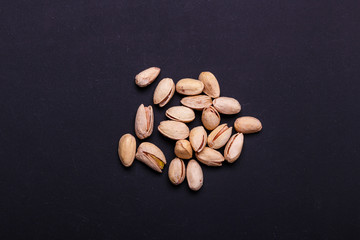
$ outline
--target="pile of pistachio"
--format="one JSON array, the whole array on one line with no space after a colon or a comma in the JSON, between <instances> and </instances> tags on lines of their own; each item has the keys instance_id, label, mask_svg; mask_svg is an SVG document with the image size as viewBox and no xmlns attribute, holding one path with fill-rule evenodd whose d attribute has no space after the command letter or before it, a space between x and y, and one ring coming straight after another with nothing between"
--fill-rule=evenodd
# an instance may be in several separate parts
<instances>
[{"instance_id":1,"label":"pile of pistachio","mask_svg":"<svg viewBox=\"0 0 360 240\"><path fill-rule=\"evenodd\" d=\"M202 72L197 79L185 78L178 81L176 85L171 78L164 78L158 84L154 92L153 103L163 107L171 100L175 92L188 96L181 99L182 106L169 107L165 114L170 120L162 121L158 127L158 131L165 136L176 141L174 152L177 157L172 160L168 169L168 177L173 184L177 185L183 182L186 176L189 188L196 191L202 187L204 179L202 169L199 163L193 159L193 151L198 161L208 166L221 166L224 160L230 163L236 162L241 153L244 140L244 134L254 133L262 130L262 124L257 118L246 116L237 118L234 124L236 133L232 136L232 128L225 123L220 125L221 118L219 113L228 115L240 113L241 105L236 99L228 97L220 97L220 87L216 78L211 72ZM136 141L134 135L126 134L119 139L118 152L121 161L125 167L131 166L135 158L144 163L154 170L161 173L166 163L165 155L157 146L149 142L142 142L136 150ZM147 138L153 133L154 117L153 109L151 105L147 107L141 104L137 111L135 121L135 132L137 137L142 140ZM146 87L156 79L160 72L160 68L152 67L139 73L135 78L135 83L140 87ZM201 120L204 126L197 126L190 130L186 124L194 120L195 116L194 110L202 111ZM221 149L225 145L223 154L215 149ZM186 168L183 159L189 160ZM211 131L208 135L206 129Z\"/></svg>"}]
</instances>

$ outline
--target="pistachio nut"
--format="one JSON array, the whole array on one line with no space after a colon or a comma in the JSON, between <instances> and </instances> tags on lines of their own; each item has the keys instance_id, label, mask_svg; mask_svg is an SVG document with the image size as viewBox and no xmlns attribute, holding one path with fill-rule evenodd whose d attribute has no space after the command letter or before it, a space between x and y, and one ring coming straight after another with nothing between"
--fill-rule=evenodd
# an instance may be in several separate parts
<instances>
[{"instance_id":1,"label":"pistachio nut","mask_svg":"<svg viewBox=\"0 0 360 240\"><path fill-rule=\"evenodd\" d=\"M174 151L176 156L182 159L191 159L193 154L192 152L192 148L190 142L187 140L178 140L175 145Z\"/></svg>"},{"instance_id":2,"label":"pistachio nut","mask_svg":"<svg viewBox=\"0 0 360 240\"><path fill-rule=\"evenodd\" d=\"M139 145L139 146L136 153L135 158L144 163L150 167L154 170L161 173L166 163L166 159L162 151L155 145L149 142L144 142Z\"/></svg>"},{"instance_id":3,"label":"pistachio nut","mask_svg":"<svg viewBox=\"0 0 360 240\"><path fill-rule=\"evenodd\" d=\"M203 110L201 119L204 126L207 130L212 130L216 128L220 123L221 118L219 113L218 112L213 106L210 106L203 109Z\"/></svg>"},{"instance_id":4,"label":"pistachio nut","mask_svg":"<svg viewBox=\"0 0 360 240\"><path fill-rule=\"evenodd\" d=\"M230 163L232 163L236 161L239 157L241 153L243 146L244 139L244 135L241 133L236 133L231 137L226 145L224 152L224 156L226 160Z\"/></svg>"},{"instance_id":5,"label":"pistachio nut","mask_svg":"<svg viewBox=\"0 0 360 240\"><path fill-rule=\"evenodd\" d=\"M183 106L175 106L168 109L165 114L169 119L186 123L193 121L195 119L195 115L194 111L190 108Z\"/></svg>"},{"instance_id":6,"label":"pistachio nut","mask_svg":"<svg viewBox=\"0 0 360 240\"><path fill-rule=\"evenodd\" d=\"M199 165L197 161L193 160L190 160L188 163L186 171L186 176L189 188L194 191L198 191L203 185L203 174L201 166Z\"/></svg>"},{"instance_id":7,"label":"pistachio nut","mask_svg":"<svg viewBox=\"0 0 360 240\"><path fill-rule=\"evenodd\" d=\"M195 153L198 160L204 164L210 166L222 166L222 162L224 161L224 158L222 154L218 151L208 147L205 147L201 152L197 153Z\"/></svg>"},{"instance_id":8,"label":"pistachio nut","mask_svg":"<svg viewBox=\"0 0 360 240\"><path fill-rule=\"evenodd\" d=\"M213 102L214 107L215 107L219 113L226 114L236 114L240 112L241 108L240 104L236 99L228 97L220 97L213 100Z\"/></svg>"},{"instance_id":9,"label":"pistachio nut","mask_svg":"<svg viewBox=\"0 0 360 240\"><path fill-rule=\"evenodd\" d=\"M216 98L220 96L220 89L219 84L215 76L210 72L203 72L199 75L199 79L202 83L203 81L204 87L203 92L209 96L213 98Z\"/></svg>"},{"instance_id":10,"label":"pistachio nut","mask_svg":"<svg viewBox=\"0 0 360 240\"><path fill-rule=\"evenodd\" d=\"M154 104L159 104L160 107L162 107L168 103L173 96L175 91L175 85L172 79L170 78L163 78L158 84L154 92L153 100Z\"/></svg>"},{"instance_id":11,"label":"pistachio nut","mask_svg":"<svg viewBox=\"0 0 360 240\"><path fill-rule=\"evenodd\" d=\"M181 103L185 106L196 110L203 110L203 108L208 107L212 105L212 101L210 97L206 95L199 95L195 96L185 97L181 99Z\"/></svg>"},{"instance_id":12,"label":"pistachio nut","mask_svg":"<svg viewBox=\"0 0 360 240\"><path fill-rule=\"evenodd\" d=\"M204 89L204 85L201 81L194 79L189 78L186 78L179 80L176 85L176 91L181 94L188 95L196 95L200 94L203 90Z\"/></svg>"},{"instance_id":13,"label":"pistachio nut","mask_svg":"<svg viewBox=\"0 0 360 240\"><path fill-rule=\"evenodd\" d=\"M156 67L151 67L145 70L144 70L135 76L135 83L140 87L145 87L152 83L160 73L160 68Z\"/></svg>"},{"instance_id":14,"label":"pistachio nut","mask_svg":"<svg viewBox=\"0 0 360 240\"><path fill-rule=\"evenodd\" d=\"M207 134L203 126L197 126L199 127L194 127L190 132L189 139L192 147L195 152L201 152L204 148L206 145Z\"/></svg>"},{"instance_id":15,"label":"pistachio nut","mask_svg":"<svg viewBox=\"0 0 360 240\"><path fill-rule=\"evenodd\" d=\"M245 117L240 117L235 121L234 126L235 130L238 132L246 134L250 133L254 133L259 132L262 128L262 123L257 118L248 116L243 116Z\"/></svg>"},{"instance_id":16,"label":"pistachio nut","mask_svg":"<svg viewBox=\"0 0 360 240\"><path fill-rule=\"evenodd\" d=\"M170 180L174 185L178 185L182 183L184 181L186 172L185 171L185 166L184 161L178 158L174 158L170 163L168 171L168 176Z\"/></svg>"},{"instance_id":17,"label":"pistachio nut","mask_svg":"<svg viewBox=\"0 0 360 240\"><path fill-rule=\"evenodd\" d=\"M125 134L120 138L118 146L118 154L121 161L124 166L127 167L131 166L135 158L136 148L136 141L134 136L130 134Z\"/></svg>"},{"instance_id":18,"label":"pistachio nut","mask_svg":"<svg viewBox=\"0 0 360 240\"><path fill-rule=\"evenodd\" d=\"M152 134L153 130L154 120L154 116L152 107L150 104L147 108L143 106L145 105L141 104L138 109L136 114L135 123L135 132L138 138L140 139L144 139L148 137Z\"/></svg>"},{"instance_id":19,"label":"pistachio nut","mask_svg":"<svg viewBox=\"0 0 360 240\"><path fill-rule=\"evenodd\" d=\"M162 121L158 127L159 132L163 134L165 136L171 139L175 140L186 139L189 135L189 130L188 126L184 123L176 121L170 120L165 120L167 121Z\"/></svg>"},{"instance_id":20,"label":"pistachio nut","mask_svg":"<svg viewBox=\"0 0 360 240\"><path fill-rule=\"evenodd\" d=\"M229 128L227 124L222 124L213 130L209 135L207 140L209 147L214 149L218 149L222 147L226 144L230 137L232 133L232 127Z\"/></svg>"}]
</instances>

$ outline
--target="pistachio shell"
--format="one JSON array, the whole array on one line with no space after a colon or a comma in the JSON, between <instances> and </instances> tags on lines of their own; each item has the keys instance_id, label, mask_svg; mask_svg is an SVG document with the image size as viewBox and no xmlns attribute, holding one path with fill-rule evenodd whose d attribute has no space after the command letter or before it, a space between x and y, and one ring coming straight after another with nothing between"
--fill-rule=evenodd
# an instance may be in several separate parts
<instances>
[{"instance_id":1,"label":"pistachio shell","mask_svg":"<svg viewBox=\"0 0 360 240\"><path fill-rule=\"evenodd\" d=\"M243 146L244 139L244 135L241 133L236 133L231 137L226 145L224 152L224 156L226 160L230 163L232 163L236 161L239 157L241 153Z\"/></svg>"},{"instance_id":2,"label":"pistachio shell","mask_svg":"<svg viewBox=\"0 0 360 240\"><path fill-rule=\"evenodd\" d=\"M140 87L145 87L152 83L160 73L160 68L156 67L151 67L149 68L144 70L135 76L135 83Z\"/></svg>"},{"instance_id":3,"label":"pistachio shell","mask_svg":"<svg viewBox=\"0 0 360 240\"><path fill-rule=\"evenodd\" d=\"M204 148L206 145L207 134L203 126L197 126L199 127L194 127L190 132L189 138L191 145L195 152L201 152Z\"/></svg>"},{"instance_id":4,"label":"pistachio shell","mask_svg":"<svg viewBox=\"0 0 360 240\"><path fill-rule=\"evenodd\" d=\"M158 84L154 92L153 100L154 104L159 104L160 107L162 107L168 103L170 101L174 94L175 90L175 85L172 79L170 78L163 78Z\"/></svg>"},{"instance_id":5,"label":"pistachio shell","mask_svg":"<svg viewBox=\"0 0 360 240\"><path fill-rule=\"evenodd\" d=\"M213 102L214 107L215 107L219 113L226 114L235 114L239 113L241 109L241 105L240 104L236 99L228 97L220 97L213 100Z\"/></svg>"},{"instance_id":6,"label":"pistachio shell","mask_svg":"<svg viewBox=\"0 0 360 240\"><path fill-rule=\"evenodd\" d=\"M194 111L190 108L182 106L175 106L168 109L165 114L169 119L186 123L193 121L195 119L195 115Z\"/></svg>"},{"instance_id":7,"label":"pistachio shell","mask_svg":"<svg viewBox=\"0 0 360 240\"><path fill-rule=\"evenodd\" d=\"M212 106L210 106L205 108L204 108L202 113L202 117L201 119L204 126L207 130L212 130L216 128L219 124L221 119L220 116L220 115L216 109Z\"/></svg>"},{"instance_id":8,"label":"pistachio shell","mask_svg":"<svg viewBox=\"0 0 360 240\"><path fill-rule=\"evenodd\" d=\"M199 75L199 79L202 83L203 81L204 87L203 92L209 96L213 98L216 98L220 96L220 89L219 84L215 76L210 72L203 72Z\"/></svg>"},{"instance_id":9,"label":"pistachio shell","mask_svg":"<svg viewBox=\"0 0 360 240\"><path fill-rule=\"evenodd\" d=\"M174 158L170 163L168 171L168 176L170 180L174 185L178 185L182 183L184 181L186 172L185 171L185 166L184 161L178 158Z\"/></svg>"},{"instance_id":10,"label":"pistachio shell","mask_svg":"<svg viewBox=\"0 0 360 240\"><path fill-rule=\"evenodd\" d=\"M158 127L159 132L163 134L165 136L171 139L176 140L184 139L188 137L189 135L189 129L185 123L180 122L171 120L166 120L168 121L162 121Z\"/></svg>"},{"instance_id":11,"label":"pistachio shell","mask_svg":"<svg viewBox=\"0 0 360 240\"><path fill-rule=\"evenodd\" d=\"M259 132L262 128L262 126L261 122L257 118L248 116L237 118L234 124L235 130L238 132L246 134L251 133Z\"/></svg>"},{"instance_id":12,"label":"pistachio shell","mask_svg":"<svg viewBox=\"0 0 360 240\"><path fill-rule=\"evenodd\" d=\"M186 172L186 176L189 188L194 191L198 191L203 185L203 173L200 165L194 160L190 160L188 163Z\"/></svg>"},{"instance_id":13,"label":"pistachio shell","mask_svg":"<svg viewBox=\"0 0 360 240\"><path fill-rule=\"evenodd\" d=\"M178 140L175 145L174 151L176 156L182 159L191 159L193 154L192 152L192 148L190 142L187 140Z\"/></svg>"},{"instance_id":14,"label":"pistachio shell","mask_svg":"<svg viewBox=\"0 0 360 240\"><path fill-rule=\"evenodd\" d=\"M195 96L185 97L181 99L181 103L186 106L193 109L198 110L203 110L203 108L211 106L212 102L211 98L209 96L205 95L199 95Z\"/></svg>"},{"instance_id":15,"label":"pistachio shell","mask_svg":"<svg viewBox=\"0 0 360 240\"><path fill-rule=\"evenodd\" d=\"M201 81L194 79L189 78L186 78L179 80L176 85L176 91L181 94L188 95L196 95L200 94L203 90L204 89L204 85Z\"/></svg>"},{"instance_id":16,"label":"pistachio shell","mask_svg":"<svg viewBox=\"0 0 360 240\"><path fill-rule=\"evenodd\" d=\"M153 132L154 118L152 106L150 104L147 108L143 106L145 105L141 104L138 109L136 114L135 123L135 132L138 138L140 139L144 139L150 136Z\"/></svg>"},{"instance_id":17,"label":"pistachio shell","mask_svg":"<svg viewBox=\"0 0 360 240\"><path fill-rule=\"evenodd\" d=\"M139 145L139 146L135 156L137 160L138 160L144 163L150 167L154 170L158 172L162 172L162 170L165 164L166 164L166 160L165 156L161 150L155 145L149 142L144 142Z\"/></svg>"},{"instance_id":18,"label":"pistachio shell","mask_svg":"<svg viewBox=\"0 0 360 240\"><path fill-rule=\"evenodd\" d=\"M208 142L209 147L214 149L218 149L222 147L226 144L230 137L232 132L232 127L228 128L227 124L222 124L213 130L209 135L207 140Z\"/></svg>"},{"instance_id":19,"label":"pistachio shell","mask_svg":"<svg viewBox=\"0 0 360 240\"><path fill-rule=\"evenodd\" d=\"M197 153L195 153L198 160L204 164L210 166L222 166L222 162L224 161L224 158L222 154L216 150L213 149L208 147L205 147L201 152Z\"/></svg>"},{"instance_id":20,"label":"pistachio shell","mask_svg":"<svg viewBox=\"0 0 360 240\"><path fill-rule=\"evenodd\" d=\"M130 134L125 134L120 138L118 146L118 154L121 161L124 166L127 167L131 166L135 158L136 148L136 142L135 137Z\"/></svg>"}]
</instances>

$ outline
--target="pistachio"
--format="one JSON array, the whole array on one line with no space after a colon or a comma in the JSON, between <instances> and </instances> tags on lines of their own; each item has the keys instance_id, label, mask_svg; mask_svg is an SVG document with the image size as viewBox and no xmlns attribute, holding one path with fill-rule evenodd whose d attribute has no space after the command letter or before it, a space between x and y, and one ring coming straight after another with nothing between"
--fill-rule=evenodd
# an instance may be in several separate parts
<instances>
[{"instance_id":1,"label":"pistachio","mask_svg":"<svg viewBox=\"0 0 360 240\"><path fill-rule=\"evenodd\" d=\"M204 148L206 145L207 134L203 126L199 126L194 128L190 131L189 139L192 147L195 152L201 152Z\"/></svg>"},{"instance_id":2,"label":"pistachio","mask_svg":"<svg viewBox=\"0 0 360 240\"><path fill-rule=\"evenodd\" d=\"M213 130L209 135L207 140L209 147L214 149L218 149L222 147L226 144L230 137L232 132L232 127L228 128L227 124L222 124Z\"/></svg>"},{"instance_id":3,"label":"pistachio","mask_svg":"<svg viewBox=\"0 0 360 240\"><path fill-rule=\"evenodd\" d=\"M178 158L174 158L170 163L168 171L168 176L170 180L174 185L178 185L182 183L184 181L185 177L185 166L184 161Z\"/></svg>"},{"instance_id":4,"label":"pistachio","mask_svg":"<svg viewBox=\"0 0 360 240\"><path fill-rule=\"evenodd\" d=\"M203 110L201 119L204 126L207 130L212 130L216 128L219 124L221 119L219 114L217 110L212 106L210 106L203 109Z\"/></svg>"},{"instance_id":5,"label":"pistachio","mask_svg":"<svg viewBox=\"0 0 360 240\"><path fill-rule=\"evenodd\" d=\"M174 150L176 156L182 159L188 159L192 158L193 153L192 152L192 148L190 142L187 140L178 140L175 145L175 149Z\"/></svg>"},{"instance_id":6,"label":"pistachio","mask_svg":"<svg viewBox=\"0 0 360 240\"><path fill-rule=\"evenodd\" d=\"M209 96L213 98L216 98L220 96L220 89L219 84L215 76L210 72L203 72L199 75L199 79L202 83L203 81L204 87L203 92Z\"/></svg>"},{"instance_id":7,"label":"pistachio","mask_svg":"<svg viewBox=\"0 0 360 240\"><path fill-rule=\"evenodd\" d=\"M135 157L136 147L136 142L135 137L130 134L125 134L120 138L118 146L118 154L121 161L124 166L127 167L131 166L133 162Z\"/></svg>"},{"instance_id":8,"label":"pistachio","mask_svg":"<svg viewBox=\"0 0 360 240\"><path fill-rule=\"evenodd\" d=\"M185 97L181 99L181 103L186 106L193 109L198 110L203 110L203 108L208 107L212 105L212 101L210 97L206 95L199 95L195 96Z\"/></svg>"},{"instance_id":9,"label":"pistachio","mask_svg":"<svg viewBox=\"0 0 360 240\"><path fill-rule=\"evenodd\" d=\"M135 123L135 132L138 138L140 139L144 139L150 136L153 132L154 118L152 106L150 104L147 108L143 106L145 105L141 104L138 109L136 114Z\"/></svg>"},{"instance_id":10,"label":"pistachio","mask_svg":"<svg viewBox=\"0 0 360 240\"><path fill-rule=\"evenodd\" d=\"M170 120L165 120L167 121L162 121L158 127L159 132L163 134L165 136L171 139L176 140L184 139L188 137L189 135L189 129L186 124L181 122Z\"/></svg>"},{"instance_id":11,"label":"pistachio","mask_svg":"<svg viewBox=\"0 0 360 240\"><path fill-rule=\"evenodd\" d=\"M231 137L226 145L224 152L224 156L226 160L230 163L232 163L236 161L239 157L241 153L243 146L244 139L244 135L241 133L236 133Z\"/></svg>"},{"instance_id":12,"label":"pistachio","mask_svg":"<svg viewBox=\"0 0 360 240\"><path fill-rule=\"evenodd\" d=\"M259 132L262 128L262 126L261 122L257 118L248 116L237 118L234 124L235 130L238 132L246 134L251 133Z\"/></svg>"},{"instance_id":13,"label":"pistachio","mask_svg":"<svg viewBox=\"0 0 360 240\"><path fill-rule=\"evenodd\" d=\"M188 163L186 172L186 176L189 188L194 191L198 191L203 185L203 173L201 167L198 163L198 162L194 160L190 160Z\"/></svg>"},{"instance_id":14,"label":"pistachio","mask_svg":"<svg viewBox=\"0 0 360 240\"><path fill-rule=\"evenodd\" d=\"M179 80L176 85L176 91L181 94L188 95L196 95L200 94L203 90L204 89L204 85L201 81L194 79L189 78L186 78Z\"/></svg>"},{"instance_id":15,"label":"pistachio","mask_svg":"<svg viewBox=\"0 0 360 240\"><path fill-rule=\"evenodd\" d=\"M172 79L170 78L163 78L158 84L154 92L153 100L154 104L159 104L160 107L162 107L168 103L173 96L175 91L175 85Z\"/></svg>"},{"instance_id":16,"label":"pistachio","mask_svg":"<svg viewBox=\"0 0 360 240\"><path fill-rule=\"evenodd\" d=\"M228 97L220 97L213 100L213 102L214 107L215 107L219 113L226 114L236 114L240 112L241 108L240 104L236 99Z\"/></svg>"},{"instance_id":17,"label":"pistachio","mask_svg":"<svg viewBox=\"0 0 360 240\"><path fill-rule=\"evenodd\" d=\"M186 123L193 121L195 119L195 115L194 111L190 108L183 106L175 106L168 109L165 114L169 119Z\"/></svg>"},{"instance_id":18,"label":"pistachio","mask_svg":"<svg viewBox=\"0 0 360 240\"><path fill-rule=\"evenodd\" d=\"M135 83L140 87L145 87L152 83L160 73L160 68L156 67L151 67L149 68L144 70L135 76Z\"/></svg>"},{"instance_id":19,"label":"pistachio","mask_svg":"<svg viewBox=\"0 0 360 240\"><path fill-rule=\"evenodd\" d=\"M201 152L197 153L195 153L198 160L204 164L210 166L222 166L222 162L224 161L224 158L222 154L216 150L213 149L208 147L205 147Z\"/></svg>"},{"instance_id":20,"label":"pistachio","mask_svg":"<svg viewBox=\"0 0 360 240\"><path fill-rule=\"evenodd\" d=\"M163 168L166 163L166 159L162 151L155 145L149 142L144 142L142 143L141 143L137 150L135 157L140 161L144 163L150 167L154 170L161 173Z\"/></svg>"}]
</instances>

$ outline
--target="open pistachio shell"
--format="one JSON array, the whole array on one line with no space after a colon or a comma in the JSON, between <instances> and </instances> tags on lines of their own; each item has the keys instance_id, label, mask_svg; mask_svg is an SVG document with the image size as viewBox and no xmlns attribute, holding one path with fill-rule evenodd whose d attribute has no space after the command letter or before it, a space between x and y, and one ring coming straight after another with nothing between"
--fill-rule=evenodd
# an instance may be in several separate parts
<instances>
[{"instance_id":1,"label":"open pistachio shell","mask_svg":"<svg viewBox=\"0 0 360 240\"><path fill-rule=\"evenodd\" d=\"M152 134L153 130L154 120L154 116L152 107L150 104L147 108L142 104L141 104L138 109L136 114L135 123L135 132L138 138L140 139L144 139L148 137Z\"/></svg>"},{"instance_id":2,"label":"open pistachio shell","mask_svg":"<svg viewBox=\"0 0 360 240\"><path fill-rule=\"evenodd\" d=\"M204 164L210 166L222 166L222 162L224 161L224 158L222 154L216 150L213 149L208 147L205 147L201 152L197 153L195 153L198 160Z\"/></svg>"},{"instance_id":3,"label":"open pistachio shell","mask_svg":"<svg viewBox=\"0 0 360 240\"><path fill-rule=\"evenodd\" d=\"M165 156L161 150L155 145L149 142L144 142L139 145L139 146L135 155L136 159L144 163L150 167L154 170L158 172L162 172L162 168L163 170L165 163L166 165L166 160Z\"/></svg>"},{"instance_id":4,"label":"open pistachio shell","mask_svg":"<svg viewBox=\"0 0 360 240\"><path fill-rule=\"evenodd\" d=\"M206 146L207 134L203 126L197 126L199 127L195 127L190 131L189 140L194 151L197 152L201 152L204 148Z\"/></svg>"},{"instance_id":5,"label":"open pistachio shell","mask_svg":"<svg viewBox=\"0 0 360 240\"><path fill-rule=\"evenodd\" d=\"M181 103L185 106L196 110L202 110L206 107L208 107L212 105L212 101L210 97L206 95L196 95L198 96L194 96L184 97L185 98L181 99Z\"/></svg>"},{"instance_id":6,"label":"open pistachio shell","mask_svg":"<svg viewBox=\"0 0 360 240\"><path fill-rule=\"evenodd\" d=\"M184 181L186 172L185 171L185 166L184 161L178 158L174 158L170 163L168 171L168 176L170 180L174 185L178 185L182 183Z\"/></svg>"},{"instance_id":7,"label":"open pistachio shell","mask_svg":"<svg viewBox=\"0 0 360 240\"><path fill-rule=\"evenodd\" d=\"M207 140L209 147L214 149L218 149L222 147L226 144L230 137L232 132L232 127L228 128L227 124L222 124L213 130L209 135Z\"/></svg>"},{"instance_id":8,"label":"open pistachio shell","mask_svg":"<svg viewBox=\"0 0 360 240\"><path fill-rule=\"evenodd\" d=\"M232 163L236 161L239 157L242 151L244 139L244 135L241 133L236 133L231 137L226 145L224 152L224 156L226 160L230 163Z\"/></svg>"},{"instance_id":9,"label":"open pistachio shell","mask_svg":"<svg viewBox=\"0 0 360 240\"><path fill-rule=\"evenodd\" d=\"M170 78L165 78L161 80L157 86L154 92L153 100L154 104L159 104L160 107L162 107L168 103L173 96L175 91L175 85L172 79Z\"/></svg>"},{"instance_id":10,"label":"open pistachio shell","mask_svg":"<svg viewBox=\"0 0 360 240\"><path fill-rule=\"evenodd\" d=\"M165 114L169 119L186 123L193 121L195 119L195 115L194 111L190 108L183 106L175 106L168 109Z\"/></svg>"}]
</instances>

